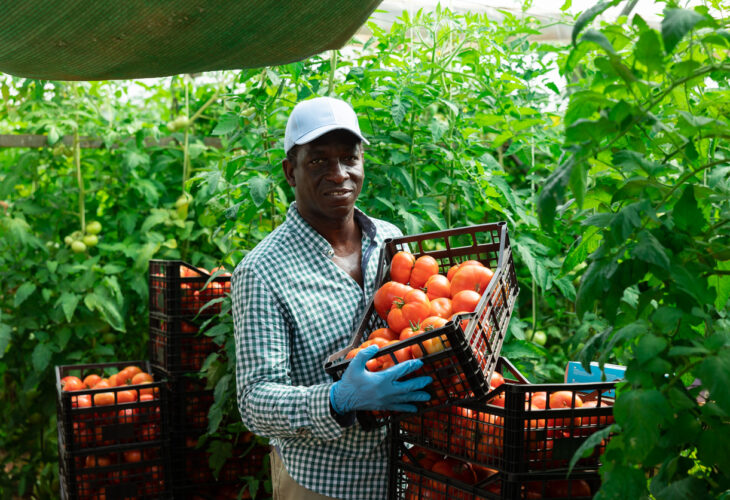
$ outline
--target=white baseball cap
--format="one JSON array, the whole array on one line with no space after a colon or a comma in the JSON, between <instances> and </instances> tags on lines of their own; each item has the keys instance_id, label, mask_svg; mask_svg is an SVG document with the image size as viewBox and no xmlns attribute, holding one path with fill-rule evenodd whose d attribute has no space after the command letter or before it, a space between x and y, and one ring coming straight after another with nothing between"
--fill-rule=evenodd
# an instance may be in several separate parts
<instances>
[{"instance_id":1,"label":"white baseball cap","mask_svg":"<svg viewBox=\"0 0 730 500\"><path fill-rule=\"evenodd\" d=\"M329 97L319 97L300 102L295 106L290 115L286 127L284 141L284 147L286 154L295 145L305 144L333 130L342 129L350 131L367 144L370 144L361 133L356 114L350 105L344 101Z\"/></svg>"}]
</instances>

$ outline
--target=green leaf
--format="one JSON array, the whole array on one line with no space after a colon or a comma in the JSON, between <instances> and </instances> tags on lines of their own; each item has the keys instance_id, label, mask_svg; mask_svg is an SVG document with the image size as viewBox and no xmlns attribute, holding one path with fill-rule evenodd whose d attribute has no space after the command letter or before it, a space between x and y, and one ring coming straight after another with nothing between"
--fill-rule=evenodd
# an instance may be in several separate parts
<instances>
[{"instance_id":1,"label":"green leaf","mask_svg":"<svg viewBox=\"0 0 730 500\"><path fill-rule=\"evenodd\" d=\"M666 306L662 306L653 313L651 317L652 322L656 325L660 332L665 333L673 332L679 328L679 323L682 319L683 313L679 310L675 308Z\"/></svg>"},{"instance_id":2,"label":"green leaf","mask_svg":"<svg viewBox=\"0 0 730 500\"><path fill-rule=\"evenodd\" d=\"M585 162L577 162L571 173L569 180L569 185L577 204L578 208L582 209L586 191L587 171Z\"/></svg>"},{"instance_id":3,"label":"green leaf","mask_svg":"<svg viewBox=\"0 0 730 500\"><path fill-rule=\"evenodd\" d=\"M605 267L604 263L597 261L593 261L589 265L581 279L576 299L576 311L580 319L585 313L591 309L596 301L603 296L606 284Z\"/></svg>"},{"instance_id":4,"label":"green leaf","mask_svg":"<svg viewBox=\"0 0 730 500\"><path fill-rule=\"evenodd\" d=\"M718 353L717 355L706 358L701 364L696 373L698 377L702 380L703 386L709 390L710 394L710 399L714 400L727 414L730 414L730 396L728 393L728 387L730 387L730 350L726 348Z\"/></svg>"},{"instance_id":5,"label":"green leaf","mask_svg":"<svg viewBox=\"0 0 730 500\"><path fill-rule=\"evenodd\" d=\"M269 177L254 176L248 180L249 189L251 194L252 200L257 207L260 207L266 200L269 191L269 187L272 181Z\"/></svg>"},{"instance_id":6,"label":"green leaf","mask_svg":"<svg viewBox=\"0 0 730 500\"><path fill-rule=\"evenodd\" d=\"M610 225L612 231L619 242L629 238L636 228L640 227L642 223L642 215L645 215L650 209L649 200L642 200L642 201L630 204L623 207L615 216Z\"/></svg>"},{"instance_id":7,"label":"green leaf","mask_svg":"<svg viewBox=\"0 0 730 500\"><path fill-rule=\"evenodd\" d=\"M708 280L710 286L715 288L716 292L715 306L718 311L724 309L730 296L730 275L711 275ZM730 271L730 261L720 261L717 263L719 271Z\"/></svg>"},{"instance_id":8,"label":"green leaf","mask_svg":"<svg viewBox=\"0 0 730 500\"><path fill-rule=\"evenodd\" d=\"M63 292L59 298L56 303L56 307L61 306L67 321L71 322L78 303L80 299L78 295L67 292Z\"/></svg>"},{"instance_id":9,"label":"green leaf","mask_svg":"<svg viewBox=\"0 0 730 500\"><path fill-rule=\"evenodd\" d=\"M548 282L548 275L547 270L540 260L536 259L533 255L529 245L516 241L515 244L516 249L523 262L527 267L536 283L540 287L544 290L547 288Z\"/></svg>"},{"instance_id":10,"label":"green leaf","mask_svg":"<svg viewBox=\"0 0 730 500\"><path fill-rule=\"evenodd\" d=\"M619 0L614 0L609 2L600 2L592 7L582 12L578 18L572 30L571 39L573 45L577 46L577 39L578 35L583 29L588 24L597 16L609 8L619 3Z\"/></svg>"},{"instance_id":11,"label":"green leaf","mask_svg":"<svg viewBox=\"0 0 730 500\"><path fill-rule=\"evenodd\" d=\"M603 351L601 354L601 359L605 360L612 353L615 346L618 345L623 346L631 344L635 338L639 337L649 331L649 325L647 321L643 319L640 319L626 325L617 330L608 343L603 346Z\"/></svg>"},{"instance_id":12,"label":"green leaf","mask_svg":"<svg viewBox=\"0 0 730 500\"><path fill-rule=\"evenodd\" d=\"M218 123L214 129L211 134L215 136L226 135L234 131L238 127L239 119L238 115L232 114L227 114L220 117Z\"/></svg>"},{"instance_id":13,"label":"green leaf","mask_svg":"<svg viewBox=\"0 0 730 500\"><path fill-rule=\"evenodd\" d=\"M670 260L664 248L658 240L648 231L645 230L640 232L637 245L631 251L632 256L636 258L664 269L669 269L670 264Z\"/></svg>"},{"instance_id":14,"label":"green leaf","mask_svg":"<svg viewBox=\"0 0 730 500\"><path fill-rule=\"evenodd\" d=\"M557 204L563 200L565 188L568 183L575 164L575 160L572 155L568 160L560 165L548 176L538 197L538 207L541 226L551 231L554 225L554 220Z\"/></svg>"},{"instance_id":15,"label":"green leaf","mask_svg":"<svg viewBox=\"0 0 730 500\"><path fill-rule=\"evenodd\" d=\"M208 433L215 433L218 429L223 418L223 412L221 404L216 403L211 405L208 413Z\"/></svg>"},{"instance_id":16,"label":"green leaf","mask_svg":"<svg viewBox=\"0 0 730 500\"><path fill-rule=\"evenodd\" d=\"M404 119L407 112L406 108L400 100L395 100L392 105L390 109L390 114L394 121L396 126L400 126Z\"/></svg>"},{"instance_id":17,"label":"green leaf","mask_svg":"<svg viewBox=\"0 0 730 500\"><path fill-rule=\"evenodd\" d=\"M658 444L661 426L667 417L673 413L661 391L655 390L634 389L623 393L617 399L614 406L614 416L616 421L621 427L626 442L631 444L626 450L627 458L640 461Z\"/></svg>"},{"instance_id":18,"label":"green leaf","mask_svg":"<svg viewBox=\"0 0 730 500\"><path fill-rule=\"evenodd\" d=\"M694 11L686 9L666 9L664 12L664 18L661 24L661 30L664 43L664 47L667 54L671 53L679 42L687 33L693 29L696 24L705 18L701 15Z\"/></svg>"},{"instance_id":19,"label":"green leaf","mask_svg":"<svg viewBox=\"0 0 730 500\"><path fill-rule=\"evenodd\" d=\"M16 308L20 306L37 288L35 284L31 282L25 282L16 290L14 300L14 307Z\"/></svg>"},{"instance_id":20,"label":"green leaf","mask_svg":"<svg viewBox=\"0 0 730 500\"><path fill-rule=\"evenodd\" d=\"M579 447L574 454L569 463L568 472L567 476L572 472L573 468L577 462L586 455L590 455L596 446L600 445L604 439L608 438L611 433L617 430L617 425L612 425L597 431L590 435Z\"/></svg>"},{"instance_id":21,"label":"green leaf","mask_svg":"<svg viewBox=\"0 0 730 500\"><path fill-rule=\"evenodd\" d=\"M84 298L84 303L89 310L99 312L104 320L113 328L118 331L122 332L126 331L124 320L115 303L108 298L95 292L87 294Z\"/></svg>"},{"instance_id":22,"label":"green leaf","mask_svg":"<svg viewBox=\"0 0 730 500\"><path fill-rule=\"evenodd\" d=\"M569 249L562 265L561 272L562 275L566 274L574 269L580 264L586 261L587 257L598 248L602 240L602 236L599 232L598 228L593 226L589 226L582 235L575 240Z\"/></svg>"},{"instance_id":23,"label":"green leaf","mask_svg":"<svg viewBox=\"0 0 730 500\"><path fill-rule=\"evenodd\" d=\"M602 32L592 29L590 29L585 32L581 38L581 42L586 41L594 43L605 50L608 54L615 55L616 51L606 36Z\"/></svg>"},{"instance_id":24,"label":"green leaf","mask_svg":"<svg viewBox=\"0 0 730 500\"><path fill-rule=\"evenodd\" d=\"M704 305L714 303L715 297L708 288L706 280L700 276L686 268L678 265L673 265L670 269L670 275L677 287L685 292L695 299L699 305Z\"/></svg>"},{"instance_id":25,"label":"green leaf","mask_svg":"<svg viewBox=\"0 0 730 500\"><path fill-rule=\"evenodd\" d=\"M145 233L149 232L153 227L165 222L169 220L170 216L169 211L160 209L153 209L152 213L146 218L141 227L140 232Z\"/></svg>"},{"instance_id":26,"label":"green leaf","mask_svg":"<svg viewBox=\"0 0 730 500\"><path fill-rule=\"evenodd\" d=\"M2 359L10 342L12 338L12 328L6 324L0 323L0 359Z\"/></svg>"},{"instance_id":27,"label":"green leaf","mask_svg":"<svg viewBox=\"0 0 730 500\"><path fill-rule=\"evenodd\" d=\"M727 449L727 443L730 443L730 425L726 424L719 424L711 427L703 429L699 437L698 449L697 452L698 458L706 464L712 464L720 470L726 471L730 471L730 454Z\"/></svg>"},{"instance_id":28,"label":"green leaf","mask_svg":"<svg viewBox=\"0 0 730 500\"><path fill-rule=\"evenodd\" d=\"M573 302L576 300L576 290L571 280L567 277L561 277L563 278L553 279L553 283L567 299Z\"/></svg>"},{"instance_id":29,"label":"green leaf","mask_svg":"<svg viewBox=\"0 0 730 500\"><path fill-rule=\"evenodd\" d=\"M634 50L634 58L646 66L649 72L658 71L663 67L662 63L663 57L659 35L655 30L649 29L642 31L636 44Z\"/></svg>"},{"instance_id":30,"label":"green leaf","mask_svg":"<svg viewBox=\"0 0 730 500\"><path fill-rule=\"evenodd\" d=\"M699 500L710 500L711 497L706 493L706 483L701 479L694 477L684 477L675 481L671 482L664 488L658 491L651 491L658 500L684 500L688 499Z\"/></svg>"},{"instance_id":31,"label":"green leaf","mask_svg":"<svg viewBox=\"0 0 730 500\"><path fill-rule=\"evenodd\" d=\"M675 205L672 214L673 219L676 225L681 229L696 235L701 229L705 227L705 220L702 212L698 206L693 185L687 185L685 188L681 197Z\"/></svg>"},{"instance_id":32,"label":"green leaf","mask_svg":"<svg viewBox=\"0 0 730 500\"><path fill-rule=\"evenodd\" d=\"M52 355L52 351L49 345L45 343L38 343L35 347L32 353L31 358L33 367L36 372L41 373L47 368L50 362Z\"/></svg>"},{"instance_id":33,"label":"green leaf","mask_svg":"<svg viewBox=\"0 0 730 500\"><path fill-rule=\"evenodd\" d=\"M502 349L501 354L507 357L518 359L521 358L536 358L543 359L548 353L546 349L532 342L521 340L516 340L504 345Z\"/></svg>"},{"instance_id":34,"label":"green leaf","mask_svg":"<svg viewBox=\"0 0 730 500\"><path fill-rule=\"evenodd\" d=\"M668 342L664 339L650 334L642 337L634 350L636 358L639 362L644 363L657 356L666 349Z\"/></svg>"},{"instance_id":35,"label":"green leaf","mask_svg":"<svg viewBox=\"0 0 730 500\"><path fill-rule=\"evenodd\" d=\"M646 493L646 486L647 480L643 470L620 463L608 469L602 476L602 486L595 498L598 500L606 500L645 499L649 497Z\"/></svg>"},{"instance_id":36,"label":"green leaf","mask_svg":"<svg viewBox=\"0 0 730 500\"><path fill-rule=\"evenodd\" d=\"M614 202L635 199L644 196L650 196L652 192L658 193L663 195L669 191L669 188L659 182L647 179L635 179L627 182L619 189L615 191L611 199Z\"/></svg>"},{"instance_id":37,"label":"green leaf","mask_svg":"<svg viewBox=\"0 0 730 500\"><path fill-rule=\"evenodd\" d=\"M228 441L212 440L207 450L210 454L209 461L209 466L214 472L215 477L217 478L219 472L227 460L232 457L233 443Z\"/></svg>"}]
</instances>

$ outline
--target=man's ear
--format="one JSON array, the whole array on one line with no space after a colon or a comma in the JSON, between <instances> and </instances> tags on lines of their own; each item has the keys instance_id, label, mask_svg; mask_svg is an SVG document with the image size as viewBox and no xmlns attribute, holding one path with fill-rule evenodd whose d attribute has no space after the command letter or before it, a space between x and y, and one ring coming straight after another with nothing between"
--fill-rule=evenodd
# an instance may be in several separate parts
<instances>
[{"instance_id":1,"label":"man's ear","mask_svg":"<svg viewBox=\"0 0 730 500\"><path fill-rule=\"evenodd\" d=\"M284 158L282 162L282 166L283 172L287 181L290 186L295 187L296 184L293 172L294 166L289 160L288 158Z\"/></svg>"}]
</instances>

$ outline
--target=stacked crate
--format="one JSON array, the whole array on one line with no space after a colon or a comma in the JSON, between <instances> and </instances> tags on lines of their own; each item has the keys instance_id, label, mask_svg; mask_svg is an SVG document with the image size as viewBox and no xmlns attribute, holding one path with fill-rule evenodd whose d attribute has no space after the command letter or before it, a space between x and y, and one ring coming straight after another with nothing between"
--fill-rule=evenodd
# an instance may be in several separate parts
<instances>
[{"instance_id":1,"label":"stacked crate","mask_svg":"<svg viewBox=\"0 0 730 500\"><path fill-rule=\"evenodd\" d=\"M376 286L381 286L391 280L390 264L397 251L408 251L416 257L429 255L437 261L442 275L453 265L475 259L495 272L473 313L454 318L445 325L380 349L378 354L397 364L397 352L409 346L421 353L424 366L407 377L430 376L433 381L427 388L431 395L431 401L420 405L418 414L406 414L376 411L358 412L358 419L365 429L389 424L391 449L389 479L389 499L423 499L458 500L552 498L589 499L600 485L598 458L608 437L604 430L612 423L612 399L608 397L614 383L580 384L530 384L500 353L519 289L506 223L500 222L401 237L387 241L381 256ZM362 344L370 333L387 325L370 304L348 347L328 357L325 369L337 381L349 365L348 353ZM569 476L567 472L574 453L589 437L600 431L606 435L590 456L578 460ZM443 349L433 349L434 342L445 345ZM499 375L508 381L498 386Z\"/></svg>"},{"instance_id":2,"label":"stacked crate","mask_svg":"<svg viewBox=\"0 0 730 500\"><path fill-rule=\"evenodd\" d=\"M83 380L87 375L96 374L104 377L116 373L126 366L133 365L148 373L151 369L147 361L130 361L126 362L64 366L56 366L57 390L59 473L61 485L61 496L65 499L102 500L131 498L146 499L172 498L169 461L169 439L164 416L167 400L162 381L102 388L64 391L62 387L65 377L76 376Z\"/></svg>"},{"instance_id":3,"label":"stacked crate","mask_svg":"<svg viewBox=\"0 0 730 500\"><path fill-rule=\"evenodd\" d=\"M256 475L260 470L266 449L255 444L252 434L239 435L236 442L232 442L232 456L222 467L216 479L209 465L210 455L204 446L199 447L199 439L208 429L208 412L214 401L214 394L199 377L199 371L209 355L220 348L200 330L204 325L208 328L214 325L221 310L221 303L230 291L230 274L217 272L213 277L206 271L181 261L151 260L149 271L150 307L150 356L155 372L166 379L170 402L168 416L170 432L172 485L175 498L223 498L235 489L235 495L243 484L239 478Z\"/></svg>"},{"instance_id":4,"label":"stacked crate","mask_svg":"<svg viewBox=\"0 0 730 500\"><path fill-rule=\"evenodd\" d=\"M455 402L414 415L403 415L391 424L390 499L451 498L463 500L557 498L589 500L600 486L599 458L606 445L608 435L596 440L594 451L576 461L570 475L567 470L575 453L595 432L604 431L613 423L612 411L614 382L575 384L530 384L506 359L501 358L497 368L507 380L485 398ZM423 459L424 455L451 466L439 469ZM449 472L460 469L472 471L460 476Z\"/></svg>"}]
</instances>

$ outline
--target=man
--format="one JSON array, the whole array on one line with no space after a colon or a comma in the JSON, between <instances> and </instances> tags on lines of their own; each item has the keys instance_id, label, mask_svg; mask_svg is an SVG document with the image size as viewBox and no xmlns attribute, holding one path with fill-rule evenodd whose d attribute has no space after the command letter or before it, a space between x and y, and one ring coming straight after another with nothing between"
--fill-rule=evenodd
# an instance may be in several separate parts
<instances>
[{"instance_id":1,"label":"man","mask_svg":"<svg viewBox=\"0 0 730 500\"><path fill-rule=\"evenodd\" d=\"M298 103L288 119L284 141L286 156L282 164L285 177L294 190L296 201L288 209L286 221L255 247L237 267L232 278L233 312L237 350L238 403L243 422L251 431L270 438L273 448L271 455L272 479L275 499L385 499L387 488L387 436L385 428L365 433L355 420L354 411L381 409L415 411L414 402L430 399L423 389L432 379L420 376L403 382L397 380L422 366L421 360L413 360L373 374L364 365L377 352L375 345L363 350L353 359L340 381L334 383L322 367L328 356L346 346L376 287L375 278L381 246L386 238L400 236L400 231L389 223L368 217L354 206L363 185L363 138L355 113L347 103L337 99L322 97Z\"/></svg>"}]
</instances>

